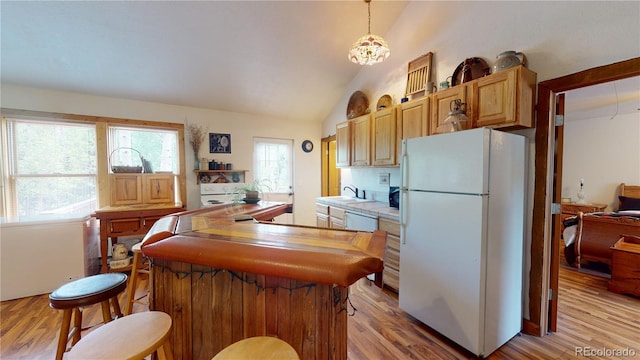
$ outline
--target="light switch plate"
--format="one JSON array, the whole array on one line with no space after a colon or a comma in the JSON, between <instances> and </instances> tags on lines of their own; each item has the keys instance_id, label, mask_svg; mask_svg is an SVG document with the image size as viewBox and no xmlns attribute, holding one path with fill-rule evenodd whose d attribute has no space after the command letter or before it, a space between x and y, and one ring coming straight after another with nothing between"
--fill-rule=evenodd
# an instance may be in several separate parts
<instances>
[{"instance_id":1,"label":"light switch plate","mask_svg":"<svg viewBox=\"0 0 640 360\"><path fill-rule=\"evenodd\" d=\"M384 185L389 185L390 181L390 174L388 173L383 173L379 174L379 184Z\"/></svg>"}]
</instances>

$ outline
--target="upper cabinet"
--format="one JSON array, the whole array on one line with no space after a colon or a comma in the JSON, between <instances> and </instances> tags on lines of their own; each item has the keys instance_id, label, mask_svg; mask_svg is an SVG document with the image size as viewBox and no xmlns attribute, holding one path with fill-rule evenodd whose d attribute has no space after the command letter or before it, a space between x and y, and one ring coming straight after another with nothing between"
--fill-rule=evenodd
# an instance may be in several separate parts
<instances>
[{"instance_id":1,"label":"upper cabinet","mask_svg":"<svg viewBox=\"0 0 640 360\"><path fill-rule=\"evenodd\" d=\"M431 99L432 107L430 125L430 135L445 132L447 127L443 126L450 110L450 104L452 100L460 99L466 106L466 116L470 119L470 123L464 125L464 129L483 127L488 127L505 129L516 129L533 127L536 78L536 73L522 66L518 66L490 75L432 94Z\"/></svg>"},{"instance_id":2,"label":"upper cabinet","mask_svg":"<svg viewBox=\"0 0 640 360\"><path fill-rule=\"evenodd\" d=\"M399 139L408 139L418 137L426 136L430 133L428 132L429 118L429 97L424 97L403 103L397 108L399 128L401 129Z\"/></svg>"},{"instance_id":3,"label":"upper cabinet","mask_svg":"<svg viewBox=\"0 0 640 360\"><path fill-rule=\"evenodd\" d=\"M367 114L351 120L352 133L351 152L351 166L367 166L371 165L371 116Z\"/></svg>"},{"instance_id":4,"label":"upper cabinet","mask_svg":"<svg viewBox=\"0 0 640 360\"><path fill-rule=\"evenodd\" d=\"M451 101L458 99L467 104L467 110L466 114L471 120L472 116L469 110L472 108L468 106L471 99L468 96L467 86L463 84L451 88L436 92L430 96L432 106L430 116L430 126L428 134L430 135L442 133L447 131L448 127L444 125L444 122L451 110ZM471 124L466 124L465 130L466 129L470 128Z\"/></svg>"},{"instance_id":5,"label":"upper cabinet","mask_svg":"<svg viewBox=\"0 0 640 360\"><path fill-rule=\"evenodd\" d=\"M347 121L336 125L336 167L347 167L351 165L351 121Z\"/></svg>"},{"instance_id":6,"label":"upper cabinet","mask_svg":"<svg viewBox=\"0 0 640 360\"><path fill-rule=\"evenodd\" d=\"M372 130L373 138L371 146L372 162L373 166L393 166L397 164L397 144L398 140L397 135L399 133L397 119L397 113L395 108L389 108L375 112L372 116Z\"/></svg>"},{"instance_id":7,"label":"upper cabinet","mask_svg":"<svg viewBox=\"0 0 640 360\"><path fill-rule=\"evenodd\" d=\"M353 119L337 125L336 133L337 143L337 166L397 166L399 162L401 141L406 139L437 134L449 131L451 127L444 124L451 110L451 102L458 99L465 104L466 115L470 121L462 125L462 129L485 127L499 128L505 130L529 128L534 126L535 89L537 77L536 73L522 66L518 66L437 92L430 95Z\"/></svg>"},{"instance_id":8,"label":"upper cabinet","mask_svg":"<svg viewBox=\"0 0 640 360\"><path fill-rule=\"evenodd\" d=\"M518 66L489 76L478 79L471 84L473 95L473 101L474 127L515 128L533 127L534 109L534 96L537 77L536 73L522 66Z\"/></svg>"}]
</instances>

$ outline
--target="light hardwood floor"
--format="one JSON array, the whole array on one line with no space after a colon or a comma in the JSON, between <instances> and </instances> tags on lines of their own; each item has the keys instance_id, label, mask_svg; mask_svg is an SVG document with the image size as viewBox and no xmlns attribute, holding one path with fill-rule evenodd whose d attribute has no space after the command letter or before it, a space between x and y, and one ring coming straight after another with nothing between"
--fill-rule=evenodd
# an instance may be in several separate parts
<instances>
[{"instance_id":1,"label":"light hardwood floor","mask_svg":"<svg viewBox=\"0 0 640 360\"><path fill-rule=\"evenodd\" d=\"M606 291L607 279L587 273L561 268L560 277L558 332L540 338L520 334L487 358L492 359L612 359L610 355L583 357L576 355L576 347L589 347L594 353L606 349L610 351L628 349L636 354L628 359L640 359L640 298L620 295ZM380 359L467 359L473 356L408 315L398 308L397 295L371 285L369 281L363 279L352 286L350 297L352 304L357 310L354 316L349 318L348 331L349 336L348 355L349 360ZM52 359L55 354L57 333L61 316L59 311L49 308L47 295L0 302L0 359ZM86 310L84 326L98 323L102 317L98 306L93 306ZM134 312L147 310L141 305L135 305ZM144 281L139 288L143 289Z\"/></svg>"}]
</instances>

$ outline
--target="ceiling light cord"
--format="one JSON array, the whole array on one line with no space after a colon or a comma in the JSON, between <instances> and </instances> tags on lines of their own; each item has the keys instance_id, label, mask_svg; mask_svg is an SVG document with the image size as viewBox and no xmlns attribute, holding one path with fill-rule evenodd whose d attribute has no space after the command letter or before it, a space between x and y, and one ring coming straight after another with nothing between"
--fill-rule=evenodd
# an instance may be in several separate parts
<instances>
[{"instance_id":1,"label":"ceiling light cord","mask_svg":"<svg viewBox=\"0 0 640 360\"><path fill-rule=\"evenodd\" d=\"M364 0L367 2L368 6L368 33L370 36L371 32L370 28L371 20L371 12L370 10L371 0Z\"/></svg>"}]
</instances>

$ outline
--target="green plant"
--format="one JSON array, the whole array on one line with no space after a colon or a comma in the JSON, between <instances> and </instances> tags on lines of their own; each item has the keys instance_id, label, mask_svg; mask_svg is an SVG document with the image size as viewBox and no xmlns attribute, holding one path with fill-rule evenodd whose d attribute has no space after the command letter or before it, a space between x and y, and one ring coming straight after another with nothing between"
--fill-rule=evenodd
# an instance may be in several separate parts
<instances>
[{"instance_id":1,"label":"green plant","mask_svg":"<svg viewBox=\"0 0 640 360\"><path fill-rule=\"evenodd\" d=\"M241 201L246 198L251 198L256 199L262 197L265 191L270 191L269 181L265 179L262 180L256 179L251 182L236 186L233 190L232 195L232 199L235 203Z\"/></svg>"}]
</instances>

